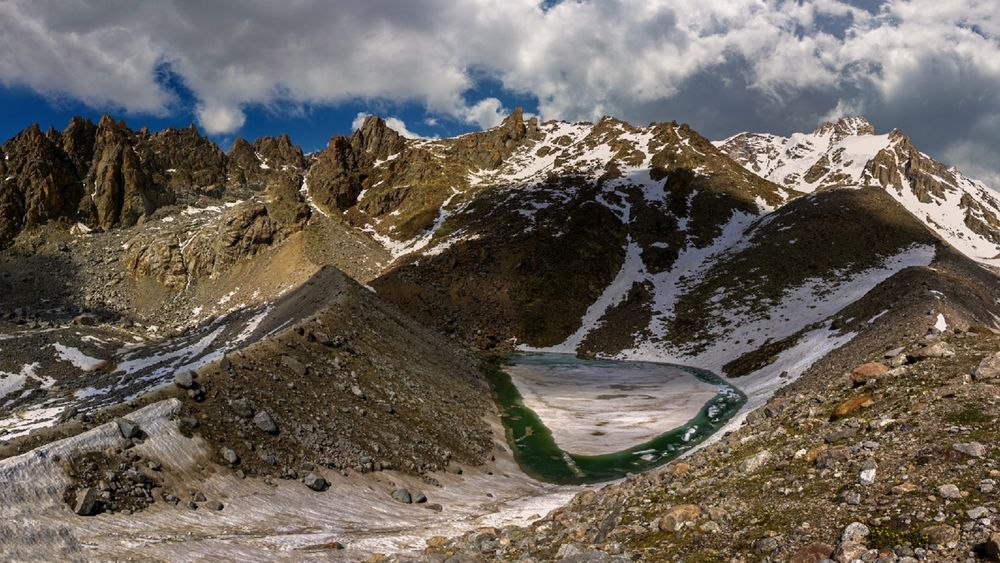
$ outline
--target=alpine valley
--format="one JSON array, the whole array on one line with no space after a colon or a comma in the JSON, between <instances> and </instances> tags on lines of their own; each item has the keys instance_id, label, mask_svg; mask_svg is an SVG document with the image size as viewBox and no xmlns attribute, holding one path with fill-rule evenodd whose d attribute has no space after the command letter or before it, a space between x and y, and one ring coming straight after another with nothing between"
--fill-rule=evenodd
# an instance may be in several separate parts
<instances>
[{"instance_id":1,"label":"alpine valley","mask_svg":"<svg viewBox=\"0 0 1000 563\"><path fill-rule=\"evenodd\" d=\"M373 115L349 136L336 136L319 152L304 154L288 136L237 139L227 154L194 128L135 131L123 121L74 118L62 132L29 127L0 146L0 553L5 560L732 561L953 561L1000 556L997 424L1000 374L1000 193L921 152L901 130L881 134L862 117L848 117L790 137L746 132L714 143L677 121L637 126L609 117L594 123L540 122L515 110L497 128L446 139L406 139Z\"/></svg>"}]
</instances>

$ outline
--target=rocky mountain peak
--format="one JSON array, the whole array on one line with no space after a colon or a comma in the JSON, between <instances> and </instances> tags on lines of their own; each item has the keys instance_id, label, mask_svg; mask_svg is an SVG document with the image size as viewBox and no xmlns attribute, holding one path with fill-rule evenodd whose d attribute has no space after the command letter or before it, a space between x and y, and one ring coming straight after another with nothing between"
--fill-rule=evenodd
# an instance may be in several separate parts
<instances>
[{"instance_id":1,"label":"rocky mountain peak","mask_svg":"<svg viewBox=\"0 0 1000 563\"><path fill-rule=\"evenodd\" d=\"M821 136L832 132L834 137L839 138L855 135L875 135L876 131L874 125L866 118L862 116L845 116L834 122L826 122L822 124L814 130L814 135Z\"/></svg>"},{"instance_id":2,"label":"rocky mountain peak","mask_svg":"<svg viewBox=\"0 0 1000 563\"><path fill-rule=\"evenodd\" d=\"M384 120L379 117L370 115L365 120L362 126L351 135L351 145L360 153L370 155L372 159L383 159L400 151L405 144L405 139L397 132L389 127Z\"/></svg>"}]
</instances>

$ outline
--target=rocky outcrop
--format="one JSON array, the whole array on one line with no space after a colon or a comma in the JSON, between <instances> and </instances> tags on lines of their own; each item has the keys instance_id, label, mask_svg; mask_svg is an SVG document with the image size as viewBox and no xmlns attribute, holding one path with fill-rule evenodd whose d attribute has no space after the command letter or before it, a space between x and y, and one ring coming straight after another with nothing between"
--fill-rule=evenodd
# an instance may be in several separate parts
<instances>
[{"instance_id":1,"label":"rocky outcrop","mask_svg":"<svg viewBox=\"0 0 1000 563\"><path fill-rule=\"evenodd\" d=\"M954 176L948 168L935 161L915 148L908 137L895 129L890 135L890 145L878 153L867 165L865 173L883 187L895 189L898 193L909 188L922 203L930 203L935 199L942 199L948 190L957 186Z\"/></svg>"},{"instance_id":2,"label":"rocky outcrop","mask_svg":"<svg viewBox=\"0 0 1000 563\"><path fill-rule=\"evenodd\" d=\"M139 132L136 149L146 167L151 180L158 186L158 206L194 198L203 194L219 198L224 192L226 176L226 156L219 147L203 136L192 125L182 129L171 128L155 133Z\"/></svg>"},{"instance_id":3,"label":"rocky outcrop","mask_svg":"<svg viewBox=\"0 0 1000 563\"><path fill-rule=\"evenodd\" d=\"M124 269L133 280L153 280L169 290L176 292L199 280L216 276L242 260L256 255L301 229L309 219L309 209L297 191L297 183L288 181L270 189L268 203L249 201L226 209L217 217L191 223L184 221L170 223L170 230L142 233L128 242L126 255L123 260Z\"/></svg>"},{"instance_id":4,"label":"rocky outcrop","mask_svg":"<svg viewBox=\"0 0 1000 563\"><path fill-rule=\"evenodd\" d=\"M154 210L156 198L148 175L129 140L129 132L123 122L117 123L109 116L105 115L98 124L95 142L94 158L84 183L90 195L90 206L85 201L80 207L93 211L93 221L103 229L121 226L132 226Z\"/></svg>"},{"instance_id":5,"label":"rocky outcrop","mask_svg":"<svg viewBox=\"0 0 1000 563\"><path fill-rule=\"evenodd\" d=\"M494 169L500 166L503 162L519 145L525 139L537 139L540 135L536 118L531 118L526 124L523 119L523 111L519 106L503 121L499 127L479 133L472 134L462 137L461 149L469 163L480 168Z\"/></svg>"},{"instance_id":6,"label":"rocky outcrop","mask_svg":"<svg viewBox=\"0 0 1000 563\"><path fill-rule=\"evenodd\" d=\"M73 219L83 191L73 163L60 148L35 125L21 132L3 145L4 160L0 170L3 176L0 185L0 242L7 242L25 226L39 224L55 219Z\"/></svg>"},{"instance_id":7,"label":"rocky outcrop","mask_svg":"<svg viewBox=\"0 0 1000 563\"><path fill-rule=\"evenodd\" d=\"M97 129L96 125L88 119L77 117L73 117L66 129L60 135L62 149L73 163L78 176L82 178L86 176L94 151Z\"/></svg>"},{"instance_id":8,"label":"rocky outcrop","mask_svg":"<svg viewBox=\"0 0 1000 563\"><path fill-rule=\"evenodd\" d=\"M232 189L248 188L254 190L261 190L278 174L300 174L305 170L307 163L300 147L293 144L287 135L283 134L278 137L262 137L251 143L242 138L237 138L227 156L227 188Z\"/></svg>"},{"instance_id":9,"label":"rocky outcrop","mask_svg":"<svg viewBox=\"0 0 1000 563\"><path fill-rule=\"evenodd\" d=\"M358 197L365 186L365 180L371 176L373 168L378 161L387 159L403 150L405 146L405 139L386 125L382 119L370 115L361 127L349 137L336 136L331 139L326 149L320 153L316 161L310 169L308 178L310 192L318 204L330 209L346 210L357 203Z\"/></svg>"},{"instance_id":10,"label":"rocky outcrop","mask_svg":"<svg viewBox=\"0 0 1000 563\"><path fill-rule=\"evenodd\" d=\"M405 139L385 123L382 119L375 116L368 116L362 126L350 138L352 148L362 161L369 164L376 160L383 160L403 149L405 145Z\"/></svg>"},{"instance_id":11,"label":"rocky outcrop","mask_svg":"<svg viewBox=\"0 0 1000 563\"><path fill-rule=\"evenodd\" d=\"M4 159L0 163L0 245L7 244L24 228L56 220L68 223L81 222L89 228L108 229L135 225L161 207L176 204L197 204L202 198L221 199L229 192L236 197L245 197L264 190L274 183L299 182L307 163L303 153L286 135L260 138L252 144L237 139L229 158L212 142L201 135L193 125L182 129L170 128L160 132L134 131L105 114L97 125L85 118L74 117L63 131L50 130L43 133L37 125L28 128L3 144Z\"/></svg>"}]
</instances>

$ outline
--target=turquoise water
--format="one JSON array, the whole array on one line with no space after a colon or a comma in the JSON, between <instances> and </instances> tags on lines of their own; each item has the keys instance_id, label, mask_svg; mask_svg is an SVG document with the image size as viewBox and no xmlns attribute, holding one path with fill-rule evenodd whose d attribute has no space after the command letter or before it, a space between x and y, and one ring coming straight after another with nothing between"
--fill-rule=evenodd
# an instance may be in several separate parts
<instances>
[{"instance_id":1,"label":"turquoise water","mask_svg":"<svg viewBox=\"0 0 1000 563\"><path fill-rule=\"evenodd\" d=\"M513 354L504 359L499 369L493 372L491 382L510 446L522 470L539 480L561 484L578 484L602 482L620 478L629 473L638 473L668 462L700 443L724 425L745 403L745 396L713 373L688 366L607 360L584 360L571 354ZM719 393L701 408L698 414L682 426L670 429L650 440L613 453L591 456L570 454L557 446L550 431L532 409L525 406L518 390L508 374L502 370L504 365L529 365L541 368L585 368L589 370L607 370L607 380L612 381L625 370L660 369L665 365L686 371L701 381L718 386Z\"/></svg>"}]
</instances>

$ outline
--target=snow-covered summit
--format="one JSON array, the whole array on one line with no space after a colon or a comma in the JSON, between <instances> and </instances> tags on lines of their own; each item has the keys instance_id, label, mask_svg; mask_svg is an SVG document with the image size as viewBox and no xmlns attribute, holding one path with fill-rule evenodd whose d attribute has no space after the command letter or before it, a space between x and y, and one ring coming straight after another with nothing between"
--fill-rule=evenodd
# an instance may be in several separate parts
<instances>
[{"instance_id":1,"label":"snow-covered summit","mask_svg":"<svg viewBox=\"0 0 1000 563\"><path fill-rule=\"evenodd\" d=\"M965 254L978 261L1000 266L1000 196L981 182L966 177L955 168L943 165L914 147L909 138L897 130L878 135L870 122L862 117L846 117L834 123L825 123L810 133L796 133L786 137L771 134L741 133L714 144L745 167L764 178L800 192L811 192L824 189L875 186L884 188L924 224Z\"/></svg>"}]
</instances>

